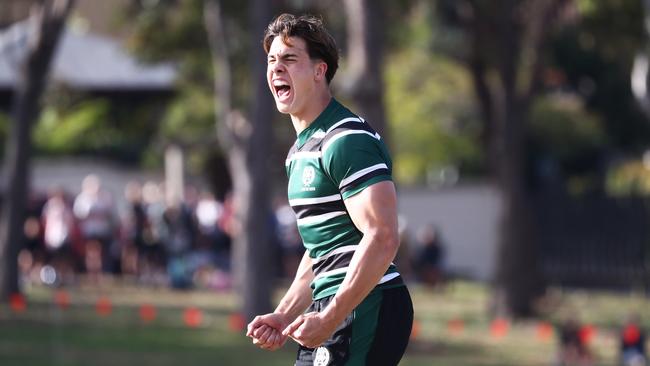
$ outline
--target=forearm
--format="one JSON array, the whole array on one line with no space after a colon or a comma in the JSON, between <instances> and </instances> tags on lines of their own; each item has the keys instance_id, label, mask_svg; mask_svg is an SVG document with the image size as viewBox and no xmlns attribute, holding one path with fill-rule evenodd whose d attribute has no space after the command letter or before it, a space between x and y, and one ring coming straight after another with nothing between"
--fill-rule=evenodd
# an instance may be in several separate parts
<instances>
[{"instance_id":1,"label":"forearm","mask_svg":"<svg viewBox=\"0 0 650 366\"><path fill-rule=\"evenodd\" d=\"M326 320L339 324L370 292L375 287L382 277L396 254L398 246L398 242L389 235L370 235L366 234L361 241L351 261L346 276L341 284L337 293L322 314Z\"/></svg>"},{"instance_id":2,"label":"forearm","mask_svg":"<svg viewBox=\"0 0 650 366\"><path fill-rule=\"evenodd\" d=\"M292 322L296 318L304 312L311 303L312 289L311 291L310 285L313 278L313 274L311 266L311 260L309 257L307 252L305 252L298 269L295 277L290 287L279 303L274 312L283 314L288 322Z\"/></svg>"},{"instance_id":3,"label":"forearm","mask_svg":"<svg viewBox=\"0 0 650 366\"><path fill-rule=\"evenodd\" d=\"M344 200L346 208L355 226L363 235L346 270L346 274L336 293L324 310L320 312L310 312L300 316L285 328L283 335L291 337L303 346L311 348L317 347L327 340L333 334L343 321L368 295L381 279L396 254L399 243L397 233L396 196L393 183L389 181L384 181L372 185L361 192Z\"/></svg>"}]
</instances>

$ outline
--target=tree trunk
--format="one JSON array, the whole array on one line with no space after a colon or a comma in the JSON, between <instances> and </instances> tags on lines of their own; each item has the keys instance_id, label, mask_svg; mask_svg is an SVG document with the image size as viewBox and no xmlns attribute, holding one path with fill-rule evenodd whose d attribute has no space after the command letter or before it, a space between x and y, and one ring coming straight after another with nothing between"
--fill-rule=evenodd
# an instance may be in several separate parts
<instances>
[{"instance_id":1,"label":"tree trunk","mask_svg":"<svg viewBox=\"0 0 650 366\"><path fill-rule=\"evenodd\" d=\"M501 225L501 239L497 255L497 263L495 303L495 311L497 315L521 317L531 316L534 312L534 299L538 294L541 275L536 250L535 236L532 231L530 196L526 182L526 162L525 133L527 126L527 117L529 113L526 102L527 98L520 96L517 89L518 79L518 70L522 69L521 60L523 49L519 32L522 25L515 20L516 16L504 17L497 31L499 35L501 56L498 68L502 97L493 99L502 105L494 110L500 110L501 114L497 120L491 144L494 148L495 157L492 161L503 199L503 215ZM504 2L502 12L514 11L509 3Z\"/></svg>"},{"instance_id":2,"label":"tree trunk","mask_svg":"<svg viewBox=\"0 0 650 366\"><path fill-rule=\"evenodd\" d=\"M31 153L31 128L40 113L39 101L45 87L47 74L61 33L72 5L73 0L59 0L55 1L45 1L34 7L29 20L29 35L27 55L18 76L14 91L12 111L12 124L6 147L3 177L7 178L0 224L0 299L5 300L11 293L19 292L17 260L17 255L22 245L22 233L26 200L29 189L29 172Z\"/></svg>"},{"instance_id":3,"label":"tree trunk","mask_svg":"<svg viewBox=\"0 0 650 366\"><path fill-rule=\"evenodd\" d=\"M511 317L528 317L534 315L534 300L541 294L542 286L537 237L534 232L533 211L530 195L526 183L525 165L524 128L528 111L522 109L522 104L512 101L503 106L506 111L505 119L497 123L508 131L501 131L492 143L497 145L495 150L500 152L494 161L497 162L496 173L498 184L501 189L503 209L500 228L501 238L498 248L495 279L494 310L495 315Z\"/></svg>"},{"instance_id":4,"label":"tree trunk","mask_svg":"<svg viewBox=\"0 0 650 366\"><path fill-rule=\"evenodd\" d=\"M228 58L226 38L223 31L223 18L219 1L210 0L206 1L206 25L210 40L215 67L216 104L218 111L220 141L227 151L233 182L233 195L237 230L233 246L233 270L236 290L240 295L240 306L245 319L250 321L256 315L271 311L270 303L272 280L272 255L273 236L269 194L271 190L267 165L272 134L269 116L272 112L272 105L266 83L264 55L259 41L267 24L270 20L270 3L265 0L256 0L251 3L249 16L252 36L250 56L253 91L250 107L250 119L245 117L241 112L232 109L231 100L230 64Z\"/></svg>"},{"instance_id":5,"label":"tree trunk","mask_svg":"<svg viewBox=\"0 0 650 366\"><path fill-rule=\"evenodd\" d=\"M539 245L535 231L534 208L526 180L526 152L525 142L528 116L532 99L540 90L540 76L544 67L542 53L551 27L562 22L561 11L570 4L570 0L502 0L493 3L451 0L446 3L455 8L455 13L469 40L470 53L467 63L473 82L484 124L483 138L488 165L502 196L502 213L495 274L494 313L501 316L523 317L534 314L534 301L543 289L543 281L539 263Z\"/></svg>"},{"instance_id":6,"label":"tree trunk","mask_svg":"<svg viewBox=\"0 0 650 366\"><path fill-rule=\"evenodd\" d=\"M390 138L385 116L383 78L382 69L385 40L383 36L384 20L383 7L380 2L374 1L371 6L369 0L345 0L344 2L347 18L348 40L348 52L349 68L346 73L346 77L342 84L344 92L351 96L359 115L370 123L375 130L381 135L387 145L390 146Z\"/></svg>"}]
</instances>

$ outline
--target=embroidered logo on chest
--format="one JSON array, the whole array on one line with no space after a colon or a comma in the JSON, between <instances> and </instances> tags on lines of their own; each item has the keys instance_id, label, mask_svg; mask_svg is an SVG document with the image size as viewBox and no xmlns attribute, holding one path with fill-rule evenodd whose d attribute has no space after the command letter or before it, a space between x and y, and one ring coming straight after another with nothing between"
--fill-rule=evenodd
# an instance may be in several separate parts
<instances>
[{"instance_id":1,"label":"embroidered logo on chest","mask_svg":"<svg viewBox=\"0 0 650 366\"><path fill-rule=\"evenodd\" d=\"M314 362L314 366L325 366L329 365L331 357L331 355L329 351L326 347L318 347L315 352Z\"/></svg>"},{"instance_id":2,"label":"embroidered logo on chest","mask_svg":"<svg viewBox=\"0 0 650 366\"><path fill-rule=\"evenodd\" d=\"M315 178L315 170L312 166L308 166L303 169L302 178L303 187L302 190L305 191L314 191L316 187L310 187L313 182Z\"/></svg>"}]
</instances>

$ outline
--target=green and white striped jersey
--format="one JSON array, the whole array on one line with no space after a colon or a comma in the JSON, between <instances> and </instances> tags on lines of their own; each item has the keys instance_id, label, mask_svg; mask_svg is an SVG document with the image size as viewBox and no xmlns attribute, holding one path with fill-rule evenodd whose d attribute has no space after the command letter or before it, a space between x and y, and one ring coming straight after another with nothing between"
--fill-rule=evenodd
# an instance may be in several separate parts
<instances>
[{"instance_id":1,"label":"green and white striped jersey","mask_svg":"<svg viewBox=\"0 0 650 366\"><path fill-rule=\"evenodd\" d=\"M344 200L381 181L391 180L392 164L386 147L377 133L361 118L355 115L333 98L326 108L309 127L301 132L288 154L286 165L289 180L288 189L289 203L297 215L298 228L304 244L313 263L314 280L311 285L314 300L335 294L345 276L351 259L363 234L355 227L344 205ZM379 287L394 287L403 285L402 279L392 263L378 284Z\"/></svg>"}]
</instances>

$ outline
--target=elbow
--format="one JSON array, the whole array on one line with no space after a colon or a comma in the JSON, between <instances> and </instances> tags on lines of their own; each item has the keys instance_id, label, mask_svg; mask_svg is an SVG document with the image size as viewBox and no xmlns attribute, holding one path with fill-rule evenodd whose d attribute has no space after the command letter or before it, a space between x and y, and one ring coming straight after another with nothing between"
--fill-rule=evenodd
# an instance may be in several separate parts
<instances>
[{"instance_id":1,"label":"elbow","mask_svg":"<svg viewBox=\"0 0 650 366\"><path fill-rule=\"evenodd\" d=\"M390 230L390 232L386 234L385 244L386 248L393 252L393 256L397 253L400 243L399 236L397 231L396 229L394 230Z\"/></svg>"},{"instance_id":2,"label":"elbow","mask_svg":"<svg viewBox=\"0 0 650 366\"><path fill-rule=\"evenodd\" d=\"M398 234L396 229L388 228L379 228L373 233L374 239L373 241L377 243L380 250L382 254L386 256L388 260L392 261L397 253L400 243Z\"/></svg>"}]
</instances>

